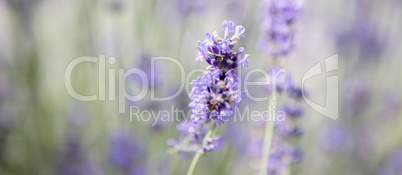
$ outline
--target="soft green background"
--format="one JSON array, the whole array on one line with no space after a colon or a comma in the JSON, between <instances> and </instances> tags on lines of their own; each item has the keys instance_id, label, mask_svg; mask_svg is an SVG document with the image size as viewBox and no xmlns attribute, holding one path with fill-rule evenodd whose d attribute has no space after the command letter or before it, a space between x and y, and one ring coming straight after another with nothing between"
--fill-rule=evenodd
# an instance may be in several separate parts
<instances>
[{"instance_id":1,"label":"soft green background","mask_svg":"<svg viewBox=\"0 0 402 175\"><path fill-rule=\"evenodd\" d=\"M261 1L224 0L220 1L188 1L193 4L205 4L202 10L190 9L185 12L178 9L176 0L112 0L0 0L0 103L1 107L0 134L0 174L58 174L57 164L64 158L61 153L65 146L65 140L72 135L81 139L85 154L105 174L116 174L121 173L109 165L104 155L108 146L107 134L118 129L128 130L140 142L146 145L146 156L144 162L149 174L185 174L192 156L181 158L167 153L166 141L170 138L177 138L179 133L175 128L176 122L167 123L158 131L151 129L149 122L130 121L128 114L118 114L117 101L78 102L68 94L64 85L64 75L67 65L77 57L105 54L107 58L112 56L117 59L116 65L107 65L107 69L138 68L142 61L141 56L143 52L156 56L170 57L178 60L184 67L186 74L196 68L206 68L207 62L195 62L196 41L204 37L206 31L220 31L222 20L231 20L246 27L246 37L237 44L246 48L245 53L251 54L248 70L259 68L266 70L272 64L267 54L256 49L260 34L259 25L261 21ZM295 81L300 84L303 73L315 64L334 54L339 53L339 71L332 74L339 74L340 102L340 118L334 122L306 106L306 115L300 122L305 134L295 142L304 152L304 160L293 167L292 174L314 175L323 174L376 174L378 168L386 163L393 150L402 147L402 116L400 108L401 78L401 11L402 3L395 0L339 1L307 0L302 14L296 24L296 48L284 64L294 76ZM222 151L209 153L201 158L195 174L246 174L255 173L252 161L248 160L247 154L232 143L225 142ZM348 53L338 49L335 44L337 33L345 28L352 28L358 16L364 16L363 23L371 24L376 34L383 42L384 52L373 60L364 57L352 45ZM342 151L326 151L320 146L319 137L325 127L332 124L339 124L349 129L352 140L351 146ZM72 76L73 87L81 94L95 94L98 90L98 66L92 63L83 63L76 67ZM162 95L177 87L180 82L178 68L166 65L159 72L163 83L154 89ZM323 104L325 93L325 76L310 81L306 86L313 101ZM350 98L355 86L362 87L367 98L356 100L366 102L362 111L354 114ZM160 109L169 109L171 104L186 111L189 100L184 91L179 97L164 103L158 103ZM241 122L242 130L251 131L254 127L251 122ZM149 93L147 99L135 103L140 106L149 105ZM139 87L138 83L130 83L126 89ZM225 135L225 125L216 131ZM256 108L264 109L264 103L257 103ZM255 103L246 101L242 107ZM189 79L196 79L196 74Z\"/></svg>"}]
</instances>

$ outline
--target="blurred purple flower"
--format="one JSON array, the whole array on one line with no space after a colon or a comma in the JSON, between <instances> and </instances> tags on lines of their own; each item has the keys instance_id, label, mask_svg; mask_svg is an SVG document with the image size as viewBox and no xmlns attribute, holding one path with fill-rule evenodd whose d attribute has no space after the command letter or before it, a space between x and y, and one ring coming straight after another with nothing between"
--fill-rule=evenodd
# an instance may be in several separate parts
<instances>
[{"instance_id":1,"label":"blurred purple flower","mask_svg":"<svg viewBox=\"0 0 402 175\"><path fill-rule=\"evenodd\" d=\"M268 174L273 175L279 175L283 174L285 170L289 167L291 163L296 163L301 161L302 157L302 156L301 152L297 149L288 145L273 145L272 148L269 158Z\"/></svg>"},{"instance_id":2,"label":"blurred purple flower","mask_svg":"<svg viewBox=\"0 0 402 175\"><path fill-rule=\"evenodd\" d=\"M347 99L349 104L350 107L351 105L351 111L352 111L354 115L361 112L366 108L370 101L371 97L370 91L370 87L366 81L361 79L353 79L353 80L350 84L348 91Z\"/></svg>"},{"instance_id":3,"label":"blurred purple flower","mask_svg":"<svg viewBox=\"0 0 402 175\"><path fill-rule=\"evenodd\" d=\"M350 49L355 49L359 54L358 60L362 63L372 60L378 60L380 56L384 51L386 47L384 37L380 36L376 29L374 25L369 24L367 19L356 19L356 21L349 24L346 28L340 29L339 33L336 34L336 45L339 51L340 51L344 54L348 54L352 50Z\"/></svg>"},{"instance_id":4,"label":"blurred purple flower","mask_svg":"<svg viewBox=\"0 0 402 175\"><path fill-rule=\"evenodd\" d=\"M106 3L106 7L110 10L117 13L122 11L124 9L125 5L125 1L121 0L111 0Z\"/></svg>"},{"instance_id":5,"label":"blurred purple flower","mask_svg":"<svg viewBox=\"0 0 402 175\"><path fill-rule=\"evenodd\" d=\"M190 12L194 13L198 13L206 9L208 4L208 2L200 0L174 0L177 8L180 13L185 16L187 16Z\"/></svg>"},{"instance_id":6,"label":"blurred purple flower","mask_svg":"<svg viewBox=\"0 0 402 175\"><path fill-rule=\"evenodd\" d=\"M320 143L322 147L326 150L333 151L341 151L351 147L352 141L351 135L350 134L346 129L336 125L329 125L331 126L327 126L321 134L320 139Z\"/></svg>"},{"instance_id":7,"label":"blurred purple flower","mask_svg":"<svg viewBox=\"0 0 402 175\"><path fill-rule=\"evenodd\" d=\"M383 167L380 168L377 174L380 175L401 175L402 173L402 149L400 150L398 150L394 151L389 159L388 164Z\"/></svg>"},{"instance_id":8,"label":"blurred purple flower","mask_svg":"<svg viewBox=\"0 0 402 175\"><path fill-rule=\"evenodd\" d=\"M79 139L77 137L73 136L69 136L66 141L65 148L62 152L62 156L61 154L62 159L58 169L59 173L59 174L66 175L89 175L87 174L99 175L103 174L99 168L98 166L97 166L92 162L90 160L86 155L81 144Z\"/></svg>"},{"instance_id":9,"label":"blurred purple flower","mask_svg":"<svg viewBox=\"0 0 402 175\"><path fill-rule=\"evenodd\" d=\"M268 174L271 175L281 175L291 164L300 162L302 158L302 153L296 148L284 142L277 139L273 139L272 141L271 150L269 157L268 166ZM248 146L249 150L248 152L252 159L256 159L261 160L262 152L263 141L259 138L251 141Z\"/></svg>"},{"instance_id":10,"label":"blurred purple flower","mask_svg":"<svg viewBox=\"0 0 402 175\"><path fill-rule=\"evenodd\" d=\"M276 86L277 88L277 92L281 92L286 91L286 96L290 97L290 101L284 101L279 105L277 115L280 115L280 111L285 114L285 121L279 121L279 120L275 122L275 133L284 138L289 138L300 137L303 133L297 125L296 121L304 115L304 111L301 105L297 103L302 96L302 89L296 86L293 81L291 76L285 74L278 77ZM279 67L275 68L279 70Z\"/></svg>"},{"instance_id":11,"label":"blurred purple flower","mask_svg":"<svg viewBox=\"0 0 402 175\"><path fill-rule=\"evenodd\" d=\"M281 106L280 106L278 110L279 111L283 111L286 115L287 116L294 118L298 118L302 116L303 116L304 112L302 107L300 106L302 105L294 104L285 104Z\"/></svg>"},{"instance_id":12,"label":"blurred purple flower","mask_svg":"<svg viewBox=\"0 0 402 175\"><path fill-rule=\"evenodd\" d=\"M275 125L275 133L284 138L289 138L300 137L303 133L299 128L298 126L286 121L282 121L280 122L276 122Z\"/></svg>"},{"instance_id":13,"label":"blurred purple flower","mask_svg":"<svg viewBox=\"0 0 402 175\"><path fill-rule=\"evenodd\" d=\"M293 39L295 32L293 28L293 25L299 15L303 5L304 0L265 0L263 6L264 8L263 21L261 25L262 35L259 44L259 48L262 50L266 50L269 54L275 58L284 56L288 54L294 47Z\"/></svg>"},{"instance_id":14,"label":"blurred purple flower","mask_svg":"<svg viewBox=\"0 0 402 175\"><path fill-rule=\"evenodd\" d=\"M303 90L302 88L295 85L293 79L291 75L289 75L287 76L286 85L286 89L287 95L291 98L296 99L294 100L298 100L302 98L303 98Z\"/></svg>"},{"instance_id":15,"label":"blurred purple flower","mask_svg":"<svg viewBox=\"0 0 402 175\"><path fill-rule=\"evenodd\" d=\"M267 51L270 56L274 59L275 66L269 69L272 77L276 77L272 81L268 90L276 95L277 93L288 96L292 102L281 102L277 115L279 116L279 110L286 114L286 121L276 121L274 127L275 133L272 140L271 149L268 155L262 155L261 160L265 160L268 159L268 174L273 175L281 175L291 164L300 161L301 157L301 152L286 142L288 138L300 137L302 133L297 124L297 120L304 114L301 106L297 105L297 101L303 97L303 90L295 85L290 75L285 73L282 67L278 66L276 59L287 56L289 52L293 50L294 46L294 33L295 35L294 23L299 16L305 0L265 0L263 6L264 8L263 13L263 21L261 25L262 34L258 46L261 50Z\"/></svg>"},{"instance_id":16,"label":"blurred purple flower","mask_svg":"<svg viewBox=\"0 0 402 175\"><path fill-rule=\"evenodd\" d=\"M271 148L272 149L269 155L268 174L279 175L283 173L288 167L291 163L295 163L301 161L301 151L290 145L286 142L290 139L297 138L303 135L303 132L298 125L298 120L304 115L304 111L301 105L298 103L303 96L303 93L301 88L295 85L291 76L281 71L284 68L277 66L270 68L271 76L277 78L270 81L272 81L268 90L272 92L276 92L288 98L283 98L276 111L277 119L284 113L285 120L276 120L274 127L274 135L273 142Z\"/></svg>"},{"instance_id":17,"label":"blurred purple flower","mask_svg":"<svg viewBox=\"0 0 402 175\"><path fill-rule=\"evenodd\" d=\"M145 169L143 169L143 161L145 154L145 150L141 144L137 141L129 134L122 131L117 131L109 136L109 147L107 152L107 156L110 163L115 166L121 169L122 171L132 175L137 174L139 175L144 174Z\"/></svg>"},{"instance_id":18,"label":"blurred purple flower","mask_svg":"<svg viewBox=\"0 0 402 175\"><path fill-rule=\"evenodd\" d=\"M149 89L155 89L160 86L162 79L162 77L160 73L163 68L163 65L155 63L156 64L152 65L152 55L146 51L142 51L139 56L140 57L139 62L136 66L142 71L145 73L147 80L148 85L147 83ZM139 83L137 84L143 83L141 78L137 76L135 76L131 79L136 83ZM154 66L154 72L152 72L152 66Z\"/></svg>"}]
</instances>

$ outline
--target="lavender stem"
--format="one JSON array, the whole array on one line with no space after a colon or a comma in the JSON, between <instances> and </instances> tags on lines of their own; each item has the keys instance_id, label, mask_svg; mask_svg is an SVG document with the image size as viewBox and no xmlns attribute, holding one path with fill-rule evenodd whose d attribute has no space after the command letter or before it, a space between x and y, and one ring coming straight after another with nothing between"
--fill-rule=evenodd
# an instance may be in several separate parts
<instances>
[{"instance_id":1,"label":"lavender stem","mask_svg":"<svg viewBox=\"0 0 402 175\"><path fill-rule=\"evenodd\" d=\"M193 158L193 159L188 170L187 175L193 175L193 174L198 163L200 157L202 153L201 151L197 151ZM213 124L212 125L212 126L208 131L203 140L203 144L205 140L210 137L215 130L215 129L217 125Z\"/></svg>"},{"instance_id":2,"label":"lavender stem","mask_svg":"<svg viewBox=\"0 0 402 175\"><path fill-rule=\"evenodd\" d=\"M264 135L263 151L261 164L260 165L260 175L267 175L268 166L269 162L269 156L270 152L271 144L274 128L274 123L272 122L267 121L266 123ZM276 105L276 100L272 100L272 105Z\"/></svg>"},{"instance_id":3,"label":"lavender stem","mask_svg":"<svg viewBox=\"0 0 402 175\"><path fill-rule=\"evenodd\" d=\"M273 123L269 122L266 123L264 138L264 142L263 153L262 161L260 167L260 175L265 175L267 174L268 160L270 159L268 159L270 151L271 143L273 132L274 127Z\"/></svg>"}]
</instances>

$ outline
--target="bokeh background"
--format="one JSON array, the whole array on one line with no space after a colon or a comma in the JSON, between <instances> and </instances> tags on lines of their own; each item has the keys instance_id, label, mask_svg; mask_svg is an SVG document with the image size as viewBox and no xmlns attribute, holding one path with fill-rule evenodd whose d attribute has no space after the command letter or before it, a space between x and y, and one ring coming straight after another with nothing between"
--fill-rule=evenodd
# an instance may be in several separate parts
<instances>
[{"instance_id":1,"label":"bokeh background","mask_svg":"<svg viewBox=\"0 0 402 175\"><path fill-rule=\"evenodd\" d=\"M69 95L64 85L65 69L71 61L82 56L97 56L104 54L106 58L115 57L118 62L106 65L106 70L138 68L150 76L150 58L154 56L170 57L179 61L187 74L196 68L205 69L208 63L195 61L196 42L205 36L205 32L220 31L222 20L231 20L246 28L245 37L237 44L246 48L245 53L251 54L249 66L243 70L248 71L259 68L268 71L272 59L263 51L257 49L263 12L260 0L243 1L239 0L132 0L0 0L0 174L173 174L185 174L191 160L191 155L174 154L166 144L168 139L178 137L180 133L176 129L177 121L162 122L129 120L128 106L137 106L142 111L152 111L169 110L173 106L187 113L189 100L186 91L181 91L178 97L168 101L158 102L150 101L150 92L142 101L127 101L127 112L123 114L118 113L118 101L105 99L88 102L78 101ZM326 76L339 75L339 117L336 121L327 118L305 105L305 115L300 122L304 135L293 143L303 152L303 161L292 166L292 174L314 175L333 174L365 175L370 174L402 175L402 159L401 66L401 54L402 1L394 0L346 0L330 1L306 0L303 10L296 24L295 49L283 63L299 86L304 72L317 63L334 54L339 54L339 71L319 76L305 83L311 100L324 105L326 92ZM225 136L224 147L201 158L195 174L255 174L257 167L252 159L249 143L259 135L254 122L230 122L218 128L217 132ZM82 63L74 69L71 80L75 90L81 94L89 95L98 94L98 63ZM177 66L168 63L158 65L155 72L156 84L148 86L159 96L174 94L180 86L180 73ZM132 94L138 94L141 83L136 76L129 76L125 88ZM250 106L263 111L267 104L250 101L243 102L242 107ZM267 96L266 92L255 87L253 96ZM188 78L194 80L200 73L196 73ZM260 79L260 75L254 74L254 79ZM110 83L107 75L106 83Z\"/></svg>"}]
</instances>

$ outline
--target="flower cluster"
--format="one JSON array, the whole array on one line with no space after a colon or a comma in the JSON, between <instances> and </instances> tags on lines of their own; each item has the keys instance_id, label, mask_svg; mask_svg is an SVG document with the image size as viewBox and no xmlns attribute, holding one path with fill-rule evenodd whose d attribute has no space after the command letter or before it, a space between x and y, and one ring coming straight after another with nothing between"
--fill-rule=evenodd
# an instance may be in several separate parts
<instances>
[{"instance_id":1,"label":"flower cluster","mask_svg":"<svg viewBox=\"0 0 402 175\"><path fill-rule=\"evenodd\" d=\"M264 4L264 12L263 21L261 25L262 35L259 45L260 49L267 50L270 55L276 58L277 57L285 56L293 49L294 45L293 41L294 35L294 30L293 25L299 14L302 8L303 4L303 0L267 0Z\"/></svg>"},{"instance_id":2,"label":"flower cluster","mask_svg":"<svg viewBox=\"0 0 402 175\"><path fill-rule=\"evenodd\" d=\"M181 134L178 140L170 139L168 140L167 144L172 148L171 151L174 152L184 153L201 151L203 153L221 149L222 146L223 136L220 136L205 138L205 136L209 128L208 125L195 124L191 122L184 121L177 125L177 130L181 132Z\"/></svg>"},{"instance_id":3,"label":"flower cluster","mask_svg":"<svg viewBox=\"0 0 402 175\"><path fill-rule=\"evenodd\" d=\"M234 109L232 106L233 103L239 104L241 100L241 94L238 89L238 78L235 70L238 66L240 64L247 67L249 54L241 56L245 48L241 47L235 52L232 51L237 42L237 40L244 36L243 34L245 30L241 25L235 27L234 21L224 21L222 25L224 33L224 37L220 38L216 32L212 33L207 32L206 34L207 38L197 42L198 49L197 56L197 60L201 61L206 60L207 63L211 65L204 74L191 83L193 88L189 95L191 102L188 106L192 109L191 120L195 123L204 123L210 120L216 125L220 125L230 118L234 115ZM235 34L230 37L233 32Z\"/></svg>"},{"instance_id":4,"label":"flower cluster","mask_svg":"<svg viewBox=\"0 0 402 175\"><path fill-rule=\"evenodd\" d=\"M235 26L234 22L225 20L222 24L222 30L225 34L222 38L218 36L217 32L212 33L206 32L207 38L197 42L198 50L196 54L196 61L205 61L210 65L204 74L192 82L193 87L189 95L191 101L188 106L190 107L192 112L190 116L191 122L184 121L178 125L177 129L182 132L178 141L171 139L167 142L174 152L196 152L203 153L218 150L222 147L223 136L210 135L214 131L208 132L209 126L204 123L211 122L213 123L212 129L217 125L221 125L226 121L233 117L235 111L234 104L239 105L242 99L239 88L239 81L235 69L240 65L247 66L249 54L242 56L244 49L243 47L238 48L237 51L233 51L235 46L240 38L244 36L245 28L241 26Z\"/></svg>"},{"instance_id":5,"label":"flower cluster","mask_svg":"<svg viewBox=\"0 0 402 175\"><path fill-rule=\"evenodd\" d=\"M197 46L199 51L196 53L197 57L196 60L201 61L206 60L206 62L212 66L217 67L225 73L228 70L237 68L240 63L244 66L247 66L248 62L247 57L249 56L248 54L243 57L241 55L244 51L244 47L241 47L235 52L232 51L234 46L237 44L237 40L241 37L246 37L242 34L245 32L245 28L240 25L235 27L234 22L230 21L223 21L222 26L222 31L224 31L224 37L220 38L216 32L211 33L209 32L206 33L207 38L197 42ZM230 37L233 32L234 35Z\"/></svg>"},{"instance_id":6,"label":"flower cluster","mask_svg":"<svg viewBox=\"0 0 402 175\"><path fill-rule=\"evenodd\" d=\"M231 104L231 103L235 102L238 106L241 100L238 90L238 82L237 77L234 70L231 70L223 75L219 69L212 67L203 75L199 77L194 81L192 83L193 88L190 94L190 99L192 100L189 105L192 110L191 120L195 123L204 123L210 120L215 124L219 125L223 124L226 120L230 119L234 114L234 109ZM224 77L222 81L221 77Z\"/></svg>"}]
</instances>

